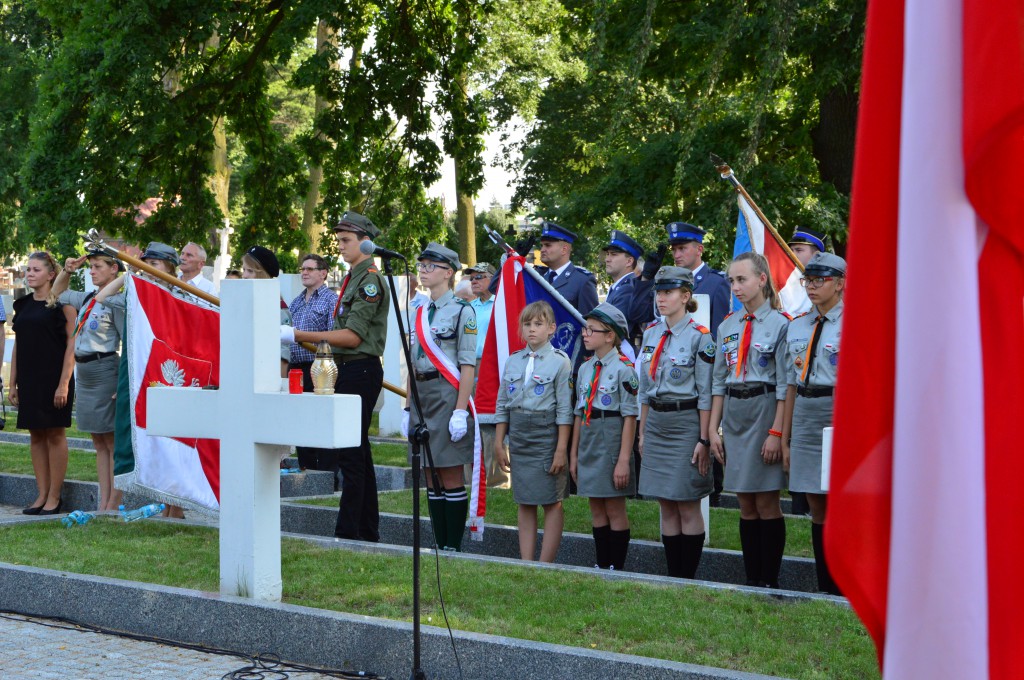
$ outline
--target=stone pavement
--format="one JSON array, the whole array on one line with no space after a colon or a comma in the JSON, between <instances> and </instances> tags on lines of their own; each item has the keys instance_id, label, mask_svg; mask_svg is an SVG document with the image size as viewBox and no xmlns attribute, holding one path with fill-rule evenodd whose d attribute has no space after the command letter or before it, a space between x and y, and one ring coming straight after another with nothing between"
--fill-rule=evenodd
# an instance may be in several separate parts
<instances>
[{"instance_id":1,"label":"stone pavement","mask_svg":"<svg viewBox=\"0 0 1024 680\"><path fill-rule=\"evenodd\" d=\"M216 680L250 665L250 661L239 657L200 652L171 645L134 640L114 635L97 633L59 622L7 614L0 616L0 665L0 677L27 680L136 680L140 678L165 678L177 680ZM336 676L292 671L294 677L322 679ZM265 672L267 677L285 677L273 672ZM251 675L239 673L239 677L260 677ZM279 669L285 672L289 670L286 666Z\"/></svg>"}]
</instances>

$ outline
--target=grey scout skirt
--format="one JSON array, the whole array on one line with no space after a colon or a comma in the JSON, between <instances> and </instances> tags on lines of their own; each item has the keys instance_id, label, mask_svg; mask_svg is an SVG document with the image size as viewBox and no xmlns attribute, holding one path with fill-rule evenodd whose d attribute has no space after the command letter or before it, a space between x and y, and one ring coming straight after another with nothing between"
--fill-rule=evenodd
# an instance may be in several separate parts
<instances>
[{"instance_id":1,"label":"grey scout skirt","mask_svg":"<svg viewBox=\"0 0 1024 680\"><path fill-rule=\"evenodd\" d=\"M629 484L623 489L615 488L613 476L615 466L618 461L624 420L621 415L613 413L603 417L597 413L593 413L589 425L581 425L578 451L577 470L578 494L583 497L600 498L627 496L634 495L636 487L631 460L629 465L630 475Z\"/></svg>"},{"instance_id":2,"label":"grey scout skirt","mask_svg":"<svg viewBox=\"0 0 1024 680\"><path fill-rule=\"evenodd\" d=\"M533 411L511 410L509 414L509 446L513 495L515 502L521 505L550 505L567 497L568 479L567 469L557 475L547 474L553 463L558 434L554 411Z\"/></svg>"},{"instance_id":3,"label":"grey scout skirt","mask_svg":"<svg viewBox=\"0 0 1024 680\"><path fill-rule=\"evenodd\" d=\"M816 397L812 398L797 396L794 408L791 442L790 480L789 487L791 491L819 494L824 493L821 487L821 476L823 428L831 426L833 410L833 397Z\"/></svg>"},{"instance_id":4,"label":"grey scout skirt","mask_svg":"<svg viewBox=\"0 0 1024 680\"><path fill-rule=\"evenodd\" d=\"M93 361L76 365L76 424L80 431L90 433L112 433L114 429L116 403L114 397L118 382L119 356L116 354Z\"/></svg>"},{"instance_id":5,"label":"grey scout skirt","mask_svg":"<svg viewBox=\"0 0 1024 680\"><path fill-rule=\"evenodd\" d=\"M456 405L458 395L456 390L445 380L439 376L429 380L417 381L417 387L425 413L425 421L430 434L429 441L434 467L439 468L462 466L472 462L474 442L474 425L472 416L469 417L467 434L458 442L452 442L448 428L449 421ZM418 413L412 404L410 416L410 430L418 423ZM424 451L422 462L425 468L429 465Z\"/></svg>"},{"instance_id":6,"label":"grey scout skirt","mask_svg":"<svg viewBox=\"0 0 1024 680\"><path fill-rule=\"evenodd\" d=\"M696 501L710 494L714 486L710 464L707 474L702 476L691 459L700 435L699 411L695 410L676 412L660 412L649 409L645 420L643 450L641 458L640 495L672 501Z\"/></svg>"},{"instance_id":7,"label":"grey scout skirt","mask_svg":"<svg viewBox=\"0 0 1024 680\"><path fill-rule=\"evenodd\" d=\"M749 493L781 490L785 485L785 476L781 461L771 465L764 464L761 450L774 421L777 401L774 386L770 386L767 393L744 399L726 396L722 424L726 458L724 489L731 492Z\"/></svg>"}]
</instances>

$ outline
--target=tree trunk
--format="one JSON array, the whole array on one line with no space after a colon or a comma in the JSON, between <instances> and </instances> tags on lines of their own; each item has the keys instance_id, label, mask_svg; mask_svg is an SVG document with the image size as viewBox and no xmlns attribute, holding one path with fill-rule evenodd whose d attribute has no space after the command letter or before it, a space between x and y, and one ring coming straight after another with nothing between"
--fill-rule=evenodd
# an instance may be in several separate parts
<instances>
[{"instance_id":1,"label":"tree trunk","mask_svg":"<svg viewBox=\"0 0 1024 680\"><path fill-rule=\"evenodd\" d=\"M214 120L213 136L214 140L214 147L211 153L210 162L211 173L210 182L210 189L220 210L221 220L220 224L211 225L208 231L207 242L204 246L209 253L219 253L220 247L220 241L218 230L225 226L224 221L229 217L229 196L231 169L228 159L225 123L223 117L219 117ZM205 49L216 50L219 46L219 34L215 31L205 45Z\"/></svg>"},{"instance_id":2,"label":"tree trunk","mask_svg":"<svg viewBox=\"0 0 1024 680\"><path fill-rule=\"evenodd\" d=\"M464 166L462 154L456 144L456 150L453 154L455 173L456 207L456 230L460 243L459 256L462 263L467 266L476 265L476 248L475 215L473 197L464 188L466 170ZM465 91L468 86L468 79L464 71L457 76L458 84L455 105L464 107L466 103Z\"/></svg>"},{"instance_id":3,"label":"tree trunk","mask_svg":"<svg viewBox=\"0 0 1024 680\"><path fill-rule=\"evenodd\" d=\"M303 211L302 229L308 239L310 251L315 252L319 250L321 239L326 225L316 219L317 209L320 202L320 188L323 177L323 165L318 163L310 167L307 193ZM335 31L322 20L318 22L316 38L316 50L319 55L331 49L335 52L331 60L332 68L339 69L339 64ZM318 94L315 99L314 122L328 106L326 99ZM318 139L324 139L323 133L318 132Z\"/></svg>"},{"instance_id":4,"label":"tree trunk","mask_svg":"<svg viewBox=\"0 0 1024 680\"><path fill-rule=\"evenodd\" d=\"M853 163L858 105L858 93L837 87L819 100L819 122L811 132L813 154L817 160L822 179L830 182L842 193L847 195L851 194Z\"/></svg>"}]
</instances>

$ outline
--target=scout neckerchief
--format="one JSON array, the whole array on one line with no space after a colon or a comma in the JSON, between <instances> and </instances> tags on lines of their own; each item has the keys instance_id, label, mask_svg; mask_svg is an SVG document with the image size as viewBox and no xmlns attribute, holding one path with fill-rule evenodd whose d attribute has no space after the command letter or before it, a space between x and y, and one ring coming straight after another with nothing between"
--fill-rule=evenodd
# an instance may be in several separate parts
<instances>
[{"instance_id":1,"label":"scout neckerchief","mask_svg":"<svg viewBox=\"0 0 1024 680\"><path fill-rule=\"evenodd\" d=\"M95 296L97 291L92 291L86 296L85 300L88 300L88 304L82 308L79 314L75 329L74 328L73 337L77 336L84 326L88 318L97 302Z\"/></svg>"},{"instance_id":2,"label":"scout neckerchief","mask_svg":"<svg viewBox=\"0 0 1024 680\"><path fill-rule=\"evenodd\" d=\"M805 357L804 366L801 375L801 380L806 386L807 377L810 373L810 369L814 359L816 350L821 336L821 333L826 317L822 315L816 319L814 329L812 333L812 338Z\"/></svg>"},{"instance_id":3,"label":"scout neckerchief","mask_svg":"<svg viewBox=\"0 0 1024 680\"><path fill-rule=\"evenodd\" d=\"M591 383L589 384L586 399L586 405L583 424L589 425L592 409L592 404L598 390L598 383L602 367L602 363L599 358L596 362Z\"/></svg>"},{"instance_id":4,"label":"scout neckerchief","mask_svg":"<svg viewBox=\"0 0 1024 680\"><path fill-rule=\"evenodd\" d=\"M746 360L751 342L752 332L752 326L755 316L748 313L741 318L745 323L742 334L736 369L736 376L741 378L741 380L745 380L746 364Z\"/></svg>"},{"instance_id":5,"label":"scout neckerchief","mask_svg":"<svg viewBox=\"0 0 1024 680\"><path fill-rule=\"evenodd\" d=\"M666 329L663 334L655 350L650 363L649 374L652 380L654 380L662 352L667 339L672 333L670 329Z\"/></svg>"},{"instance_id":6,"label":"scout neckerchief","mask_svg":"<svg viewBox=\"0 0 1024 680\"><path fill-rule=\"evenodd\" d=\"M341 286L336 303L332 317L333 318L337 317L343 296L348 285L351 279L351 270L346 275Z\"/></svg>"},{"instance_id":7,"label":"scout neckerchief","mask_svg":"<svg viewBox=\"0 0 1024 680\"><path fill-rule=\"evenodd\" d=\"M469 527L471 540L483 541L484 521L486 507L486 477L483 461L479 424L474 401L471 396L467 407L473 417L474 431L473 466L470 505ZM419 340L418 344L432 364L451 386L458 392L460 383L460 372L458 366L441 350L433 336L426 327L424 318L423 307L417 308L416 321L416 334Z\"/></svg>"}]
</instances>

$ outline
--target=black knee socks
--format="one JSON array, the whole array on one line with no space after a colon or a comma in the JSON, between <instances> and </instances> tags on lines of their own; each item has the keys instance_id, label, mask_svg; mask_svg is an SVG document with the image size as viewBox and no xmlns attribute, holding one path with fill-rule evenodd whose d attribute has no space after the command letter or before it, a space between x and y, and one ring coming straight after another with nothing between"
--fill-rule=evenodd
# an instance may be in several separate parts
<instances>
[{"instance_id":1,"label":"black knee socks","mask_svg":"<svg viewBox=\"0 0 1024 680\"><path fill-rule=\"evenodd\" d=\"M824 548L823 529L823 525L811 523L812 541L819 591L835 595L842 595L832 578L827 564L826 555Z\"/></svg>"},{"instance_id":2,"label":"black knee socks","mask_svg":"<svg viewBox=\"0 0 1024 680\"><path fill-rule=\"evenodd\" d=\"M683 549L681 535L666 535L662 534L662 540L666 559L667 575L671 577L683 577L682 555Z\"/></svg>"},{"instance_id":3,"label":"black knee socks","mask_svg":"<svg viewBox=\"0 0 1024 680\"><path fill-rule=\"evenodd\" d=\"M695 535L681 535L681 565L682 577L690 579L694 579L702 556L703 547L705 539L705 533Z\"/></svg>"},{"instance_id":4,"label":"black knee socks","mask_svg":"<svg viewBox=\"0 0 1024 680\"><path fill-rule=\"evenodd\" d=\"M444 495L446 534L446 547L460 552L465 529L469 503L466 489L463 485L455 488L446 490Z\"/></svg>"},{"instance_id":5,"label":"black knee socks","mask_svg":"<svg viewBox=\"0 0 1024 680\"><path fill-rule=\"evenodd\" d=\"M610 555L611 567L618 571L624 570L624 566L627 558L631 535L630 528L620 531L610 530L609 535L609 542L612 549Z\"/></svg>"},{"instance_id":6,"label":"black knee socks","mask_svg":"<svg viewBox=\"0 0 1024 680\"><path fill-rule=\"evenodd\" d=\"M609 525L599 527L595 526L592 530L593 535L596 559L596 566L601 569L608 569L612 563L610 552L610 538L611 530Z\"/></svg>"},{"instance_id":7,"label":"black knee socks","mask_svg":"<svg viewBox=\"0 0 1024 680\"><path fill-rule=\"evenodd\" d=\"M760 520L761 568L761 574L760 579L765 587L779 588L779 578L786 539L786 530L784 517L774 519Z\"/></svg>"},{"instance_id":8,"label":"black knee socks","mask_svg":"<svg viewBox=\"0 0 1024 680\"><path fill-rule=\"evenodd\" d=\"M447 545L446 516L446 508L447 504L443 492L436 492L432 489L428 489L427 493L428 511L430 518L435 541L435 545L439 548L443 548Z\"/></svg>"},{"instance_id":9,"label":"black knee socks","mask_svg":"<svg viewBox=\"0 0 1024 680\"><path fill-rule=\"evenodd\" d=\"M761 519L743 519L739 520L739 530L741 546L746 576L746 586L761 586Z\"/></svg>"}]
</instances>

